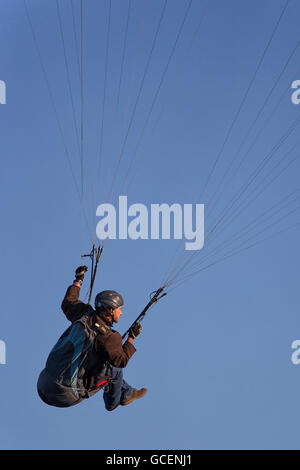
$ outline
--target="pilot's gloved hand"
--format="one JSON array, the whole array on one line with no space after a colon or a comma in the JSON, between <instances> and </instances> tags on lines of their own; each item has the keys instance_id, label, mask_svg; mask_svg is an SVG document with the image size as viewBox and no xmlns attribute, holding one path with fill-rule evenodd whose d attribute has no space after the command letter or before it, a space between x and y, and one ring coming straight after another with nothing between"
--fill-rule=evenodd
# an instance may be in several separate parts
<instances>
[{"instance_id":1,"label":"pilot's gloved hand","mask_svg":"<svg viewBox=\"0 0 300 470\"><path fill-rule=\"evenodd\" d=\"M130 329L129 333L129 337L134 339L138 337L141 332L142 327L140 323L138 322L136 322Z\"/></svg>"},{"instance_id":2,"label":"pilot's gloved hand","mask_svg":"<svg viewBox=\"0 0 300 470\"><path fill-rule=\"evenodd\" d=\"M76 281L83 281L85 272L89 271L88 270L87 266L80 266L76 269L75 273L75 277Z\"/></svg>"}]
</instances>

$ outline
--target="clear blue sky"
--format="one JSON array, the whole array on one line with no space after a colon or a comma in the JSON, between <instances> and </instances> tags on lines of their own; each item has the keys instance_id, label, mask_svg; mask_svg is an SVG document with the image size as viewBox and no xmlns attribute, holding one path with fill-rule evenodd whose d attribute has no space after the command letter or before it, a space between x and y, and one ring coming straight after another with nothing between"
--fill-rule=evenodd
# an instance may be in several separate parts
<instances>
[{"instance_id":1,"label":"clear blue sky","mask_svg":"<svg viewBox=\"0 0 300 470\"><path fill-rule=\"evenodd\" d=\"M299 366L291 364L291 342L300 338L299 303L299 226L198 273L169 293L144 319L142 335L136 340L137 352L125 370L126 381L138 388L145 386L150 390L144 399L110 413L104 409L101 393L71 409L57 409L43 405L36 392L36 381L52 346L68 324L60 309L61 300L81 260L80 255L92 249L88 233L82 221L80 203L29 24L22 0L2 0L0 7L0 80L6 81L7 103L0 106L1 166L1 243L2 249L0 339L6 343L6 365L0 364L1 392L0 449L184 449L299 448ZM149 119L149 112L189 2L185 0L168 0L143 86L141 86L164 1L132 0L126 37L127 0L112 0L109 43L106 49L109 1L83 0L84 61L84 204L93 237L95 232L95 206L108 201L117 158L122 154L114 195L127 194L129 203L204 203L206 207L220 188L227 168L275 82L281 76L243 147L244 162L224 187L211 215L206 209L207 236L217 217L286 132L300 113L300 106L292 104L290 85L295 78L300 79L300 46L289 59L299 39L299 1L290 1L266 51L266 47L286 2L282 0L211 0L193 0ZM185 261L189 255L180 243L169 240L109 240L105 246L94 290L117 289L125 298L124 314L117 328L124 332L147 302L149 293L159 287L173 260ZM55 0L26 0L75 177L80 188L80 161ZM266 183L300 152L296 127L274 154L245 195L249 202L257 184L267 189L229 224L228 232L216 230L220 241L230 239L252 220L298 189L299 162L296 158L268 188ZM72 1L77 42L74 36L71 1L59 1L76 121L80 133L81 100L78 61L80 54L80 1ZM299 223L299 193L293 194L270 221L262 218L253 242ZM202 199L198 198L242 102L241 108ZM208 242L195 259L200 261L217 242ZM140 138L141 143L126 181L127 170ZM278 220L278 224L259 234L270 222ZM237 239L232 248L245 247ZM128 129L123 154L119 152ZM81 291L84 300L89 280ZM127 38L122 70L124 38ZM257 132L260 136L249 150ZM97 174L99 155L102 163Z\"/></svg>"}]
</instances>

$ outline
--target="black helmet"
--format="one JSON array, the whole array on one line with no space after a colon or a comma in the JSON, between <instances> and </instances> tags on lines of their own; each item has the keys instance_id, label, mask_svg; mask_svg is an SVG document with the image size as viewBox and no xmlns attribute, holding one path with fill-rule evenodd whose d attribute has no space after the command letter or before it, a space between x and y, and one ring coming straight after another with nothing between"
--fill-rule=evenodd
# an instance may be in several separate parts
<instances>
[{"instance_id":1,"label":"black helmet","mask_svg":"<svg viewBox=\"0 0 300 470\"><path fill-rule=\"evenodd\" d=\"M107 308L111 308L115 309L122 306L124 303L123 299L121 295L115 291L111 290L106 290L97 294L95 298L95 308L97 309L102 307Z\"/></svg>"}]
</instances>

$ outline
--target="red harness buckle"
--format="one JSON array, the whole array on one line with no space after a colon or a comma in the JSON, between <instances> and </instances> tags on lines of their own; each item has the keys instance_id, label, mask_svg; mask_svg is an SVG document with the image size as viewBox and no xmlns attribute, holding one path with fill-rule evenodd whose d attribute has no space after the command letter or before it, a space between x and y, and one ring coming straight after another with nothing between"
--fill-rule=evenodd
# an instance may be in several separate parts
<instances>
[{"instance_id":1,"label":"red harness buckle","mask_svg":"<svg viewBox=\"0 0 300 470\"><path fill-rule=\"evenodd\" d=\"M97 386L98 387L102 385L104 385L102 384L109 382L106 380L103 381L98 383Z\"/></svg>"}]
</instances>

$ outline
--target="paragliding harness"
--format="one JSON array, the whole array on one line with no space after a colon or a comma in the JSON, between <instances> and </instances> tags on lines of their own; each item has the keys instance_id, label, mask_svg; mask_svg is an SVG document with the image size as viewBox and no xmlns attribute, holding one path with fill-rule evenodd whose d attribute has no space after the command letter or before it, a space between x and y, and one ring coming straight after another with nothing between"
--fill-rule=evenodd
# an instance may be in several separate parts
<instances>
[{"instance_id":1,"label":"paragliding harness","mask_svg":"<svg viewBox=\"0 0 300 470\"><path fill-rule=\"evenodd\" d=\"M108 384L111 380L110 376L105 374L106 368L93 374L88 372L96 369L97 361L97 357L93 347L97 336L101 334L96 326L90 327L89 324L90 317L92 312L87 312L78 320L73 323L61 336L49 354L44 371L42 371L43 377L39 376L41 380L40 395L49 405L65 407L71 406L83 400L92 396ZM51 385L46 387L50 393L43 392L45 382Z\"/></svg>"}]
</instances>

